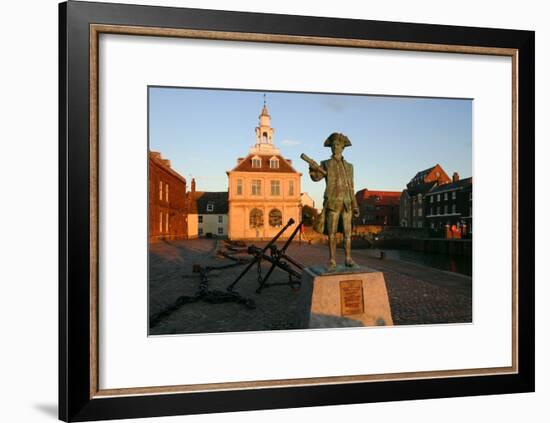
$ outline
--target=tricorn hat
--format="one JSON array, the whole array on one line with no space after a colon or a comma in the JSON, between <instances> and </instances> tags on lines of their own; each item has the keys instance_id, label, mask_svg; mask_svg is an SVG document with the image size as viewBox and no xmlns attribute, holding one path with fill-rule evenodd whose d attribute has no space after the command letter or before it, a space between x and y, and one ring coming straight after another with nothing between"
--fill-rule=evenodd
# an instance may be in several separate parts
<instances>
[{"instance_id":1,"label":"tricorn hat","mask_svg":"<svg viewBox=\"0 0 550 423\"><path fill-rule=\"evenodd\" d=\"M324 143L324 147L331 147L335 140L340 140L344 142L344 147L347 147L352 145L348 137L341 133L335 133L337 132L333 133L326 139Z\"/></svg>"}]
</instances>

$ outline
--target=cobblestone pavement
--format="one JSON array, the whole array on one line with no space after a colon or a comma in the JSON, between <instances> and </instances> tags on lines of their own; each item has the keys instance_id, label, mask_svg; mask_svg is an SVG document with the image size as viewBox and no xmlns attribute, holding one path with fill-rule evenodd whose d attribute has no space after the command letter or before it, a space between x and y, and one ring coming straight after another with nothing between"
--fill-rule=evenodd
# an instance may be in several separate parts
<instances>
[{"instance_id":1,"label":"cobblestone pavement","mask_svg":"<svg viewBox=\"0 0 550 423\"><path fill-rule=\"evenodd\" d=\"M378 259L370 257L360 250L353 250L354 261L359 264L384 272L394 324L403 325L472 322L472 281L469 277L400 261ZM257 294L257 274L254 266L234 289L244 297L252 299L256 305L256 309L248 309L243 304L233 303L211 304L201 301L182 305L149 330L151 335L168 334L274 330L297 328L298 315L297 311L298 293L286 286L270 287ZM173 305L177 298L183 295L191 296L197 292L200 282L199 275L192 272L193 263L205 266L217 266L232 263L228 259L216 257L216 251L224 246L223 241L212 239L198 239L200 240L164 241L150 245L149 260L149 315L153 316ZM288 250L288 254L306 265L325 263L327 259L327 246L293 243ZM243 265L220 271L211 271L209 279L209 288L224 291L242 270ZM285 282L288 274L276 269L268 282ZM338 262L343 262L343 250L337 252ZM262 266L264 275L268 268L266 264ZM266 243L256 243L260 247Z\"/></svg>"}]
</instances>

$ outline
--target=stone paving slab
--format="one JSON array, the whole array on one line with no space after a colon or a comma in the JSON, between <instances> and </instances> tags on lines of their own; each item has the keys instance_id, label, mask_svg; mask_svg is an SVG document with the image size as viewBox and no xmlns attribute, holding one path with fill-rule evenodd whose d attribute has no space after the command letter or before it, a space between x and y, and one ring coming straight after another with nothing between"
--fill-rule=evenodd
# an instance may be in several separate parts
<instances>
[{"instance_id":1,"label":"stone paving slab","mask_svg":"<svg viewBox=\"0 0 550 423\"><path fill-rule=\"evenodd\" d=\"M472 278L423 266L392 260L382 260L370 257L358 250L353 252L354 260L360 265L384 272L394 325L403 325L445 323L464 323L472 321ZM236 286L235 290L244 297L252 299L257 306L252 311L241 304L234 303L212 304L200 302L185 304L150 329L150 335L193 333L201 333L279 330L299 328L298 293L286 286L277 286L264 289L260 295L255 292L258 286L255 266ZM180 295L191 296L197 292L200 281L199 275L191 272L193 264L204 266L216 266L232 263L228 259L216 257L216 251L224 245L222 241L211 239L178 241L161 241L150 245L149 260L149 316L153 315L171 306ZM293 243L288 250L288 254L307 266L322 264L327 261L327 246ZM209 279L209 288L223 291L245 267L239 266L221 271L211 271ZM277 269L268 282L287 282L287 274ZM338 263L343 263L343 253L340 249L337 254ZM264 275L268 269L268 263L261 267ZM266 243L256 243L261 247Z\"/></svg>"}]
</instances>

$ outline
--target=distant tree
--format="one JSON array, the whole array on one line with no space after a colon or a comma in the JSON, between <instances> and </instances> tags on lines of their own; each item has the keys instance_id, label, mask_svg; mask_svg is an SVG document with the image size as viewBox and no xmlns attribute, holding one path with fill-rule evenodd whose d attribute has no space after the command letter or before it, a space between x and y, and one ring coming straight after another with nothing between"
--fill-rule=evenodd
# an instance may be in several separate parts
<instances>
[{"instance_id":1,"label":"distant tree","mask_svg":"<svg viewBox=\"0 0 550 423\"><path fill-rule=\"evenodd\" d=\"M304 226L312 226L318 214L317 210L309 206L305 205L302 208L302 218Z\"/></svg>"}]
</instances>

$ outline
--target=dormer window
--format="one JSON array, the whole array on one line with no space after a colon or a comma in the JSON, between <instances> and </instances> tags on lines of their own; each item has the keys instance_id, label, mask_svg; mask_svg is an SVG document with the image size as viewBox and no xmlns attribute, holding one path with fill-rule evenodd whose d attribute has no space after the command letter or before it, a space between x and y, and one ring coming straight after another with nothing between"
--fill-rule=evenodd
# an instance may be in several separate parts
<instances>
[{"instance_id":1,"label":"dormer window","mask_svg":"<svg viewBox=\"0 0 550 423\"><path fill-rule=\"evenodd\" d=\"M272 157L269 162L269 167L272 169L278 169L279 167L279 159L275 157Z\"/></svg>"},{"instance_id":2,"label":"dormer window","mask_svg":"<svg viewBox=\"0 0 550 423\"><path fill-rule=\"evenodd\" d=\"M261 168L261 158L257 156L256 156L252 158L252 168Z\"/></svg>"},{"instance_id":3,"label":"dormer window","mask_svg":"<svg viewBox=\"0 0 550 423\"><path fill-rule=\"evenodd\" d=\"M208 203L207 206L207 212L213 212L214 210L214 204L212 203Z\"/></svg>"}]
</instances>

